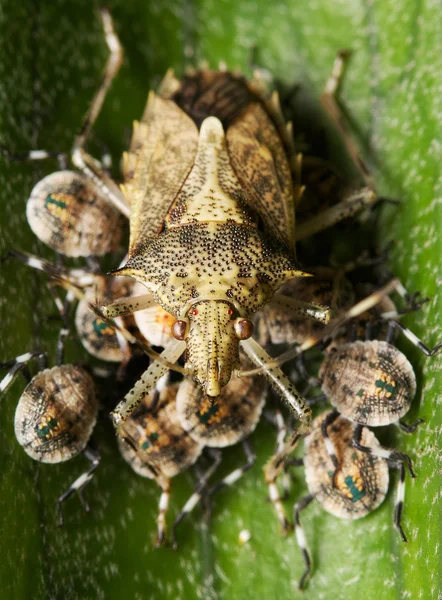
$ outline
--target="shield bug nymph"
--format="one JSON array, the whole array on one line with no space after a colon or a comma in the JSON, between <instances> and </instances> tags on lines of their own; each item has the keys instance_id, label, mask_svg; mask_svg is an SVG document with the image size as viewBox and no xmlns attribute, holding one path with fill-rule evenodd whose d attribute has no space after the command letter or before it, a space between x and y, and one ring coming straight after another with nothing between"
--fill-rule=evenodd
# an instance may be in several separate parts
<instances>
[{"instance_id":1,"label":"shield bug nymph","mask_svg":"<svg viewBox=\"0 0 442 600\"><path fill-rule=\"evenodd\" d=\"M15 434L18 442L30 457L40 462L53 464L67 461L82 453L90 462L90 468L79 476L57 500L60 526L62 522L61 504L76 491L87 511L88 505L83 497L83 490L92 478L100 460L99 454L88 444L97 419L98 411L98 402L95 392L95 385L91 377L82 367L71 364L58 364L52 368L43 368L31 379L20 397L15 414ZM37 356L43 356L38 352L29 352L0 365L10 370L0 383L0 394L4 393L12 383L16 375L21 371L27 373L26 363Z\"/></svg>"},{"instance_id":2,"label":"shield bug nymph","mask_svg":"<svg viewBox=\"0 0 442 600\"><path fill-rule=\"evenodd\" d=\"M364 517L373 511L384 501L389 486L389 467L398 468L400 473L394 516L394 523L403 541L407 541L401 525L404 496L405 469L403 461L398 459L396 452L382 447L372 432L365 427L355 425L343 417L339 417L331 424L327 424L330 413L326 412L318 416L313 422L311 434L305 439L304 457L297 464L304 465L309 493L297 502L294 509L295 534L305 562L305 570L299 583L300 588L304 587L311 573L312 563L300 517L300 513L315 499L326 511L341 519L354 520ZM331 440L336 450L340 466L339 474L334 478L334 466L327 449L327 440ZM353 441L356 434L364 451L354 448ZM408 466L411 476L415 477L410 460ZM327 438L323 437L325 423Z\"/></svg>"},{"instance_id":3,"label":"shield bug nymph","mask_svg":"<svg viewBox=\"0 0 442 600\"><path fill-rule=\"evenodd\" d=\"M191 496L175 519L172 532L175 547L175 531L179 523L191 512L201 499L210 476L221 460L218 449L243 442L247 462L210 488L206 493L211 494L223 487L234 484L253 464L255 457L245 439L255 428L259 420L265 399L266 388L250 378L232 380L223 391L217 404L212 404L195 383L187 379L179 383L168 383L166 374L151 394L144 397L141 406L123 423L119 445L123 457L137 474L156 481L162 491L159 504L157 544L166 543L166 519L171 491L171 479L195 463L205 448L213 450L214 463L200 477L195 493Z\"/></svg>"}]
</instances>

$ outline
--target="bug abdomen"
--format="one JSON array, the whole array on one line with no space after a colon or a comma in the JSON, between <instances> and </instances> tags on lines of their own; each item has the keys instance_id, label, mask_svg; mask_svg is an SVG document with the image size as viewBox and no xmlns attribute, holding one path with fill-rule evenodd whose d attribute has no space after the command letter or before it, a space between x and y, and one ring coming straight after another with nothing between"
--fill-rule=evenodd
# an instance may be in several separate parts
<instances>
[{"instance_id":1,"label":"bug abdomen","mask_svg":"<svg viewBox=\"0 0 442 600\"><path fill-rule=\"evenodd\" d=\"M28 455L42 463L56 463L66 461L80 453L86 446L96 422L98 410L94 384L90 376L81 368L74 365L62 365L38 373L27 386L20 399L15 414L15 433L18 441L23 447Z\"/></svg>"},{"instance_id":2,"label":"bug abdomen","mask_svg":"<svg viewBox=\"0 0 442 600\"><path fill-rule=\"evenodd\" d=\"M322 389L341 414L361 424L372 426L381 426L390 424L398 420L408 411L416 390L415 375L409 362L399 350L385 341L360 341L341 346L327 356L321 366L319 376L322 380Z\"/></svg>"}]
</instances>

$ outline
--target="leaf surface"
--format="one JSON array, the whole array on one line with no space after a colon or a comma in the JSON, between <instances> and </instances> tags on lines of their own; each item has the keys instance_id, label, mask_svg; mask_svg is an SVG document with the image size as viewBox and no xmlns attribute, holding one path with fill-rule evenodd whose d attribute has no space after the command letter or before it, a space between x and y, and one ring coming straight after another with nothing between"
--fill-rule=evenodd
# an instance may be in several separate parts
<instances>
[{"instance_id":1,"label":"leaf surface","mask_svg":"<svg viewBox=\"0 0 442 600\"><path fill-rule=\"evenodd\" d=\"M303 521L316 568L310 586L302 595L296 586L304 566L294 537L280 537L262 479L262 467L274 448L274 430L262 423L252 438L258 457L255 468L234 488L223 491L214 499L209 530L198 510L179 530L179 552L152 549L159 492L154 483L138 478L119 456L110 422L102 422L96 434L104 459L87 493L94 510L85 516L76 498L65 505L65 529L56 528L54 500L85 467L82 457L58 466L39 465L29 459L14 440L13 415L24 382L18 380L2 400L0 495L1 533L0 589L4 598L107 598L276 598L390 600L401 598L433 600L438 595L440 523L437 496L440 486L439 437L442 357L425 358L405 341L401 346L417 368L418 396L407 420L422 417L426 422L414 436L388 434L386 440L412 455L419 478L407 484L403 524L410 541L403 545L392 525L394 490L379 509L363 520L349 523L331 517L314 504L305 511ZM442 22L437 2L380 0L250 1L215 0L152 2L112 0L108 3L127 56L97 124L95 152L105 143L116 161L128 144L132 121L140 117L151 85L155 85L170 65L180 71L190 61L205 59L213 66L223 59L229 67L248 67L252 58L287 86L300 83L313 99L319 97L338 49L349 48L354 52L341 93L358 132L358 138L382 195L400 199L400 207L384 209L376 235L380 247L393 240L391 267L410 291L418 290L432 299L419 313L407 316L405 323L430 346L441 340L442 181L440 176L442 159ZM32 148L68 151L99 80L107 55L98 15L88 1L60 0L49 3L0 1L0 143L16 153ZM0 360L6 360L33 347L53 348L58 324L45 320L54 310L42 276L9 261L1 266L1 317ZM13 247L53 258L32 236L25 219L25 203L34 184L57 166L45 163L14 163L0 158L0 192L1 254ZM187 473L173 481L172 516L192 492L192 478ZM226 451L223 474L244 461L240 447ZM300 470L287 509L306 490ZM251 531L251 540L242 546L237 538L242 529ZM75 360L87 357L74 347Z\"/></svg>"}]
</instances>

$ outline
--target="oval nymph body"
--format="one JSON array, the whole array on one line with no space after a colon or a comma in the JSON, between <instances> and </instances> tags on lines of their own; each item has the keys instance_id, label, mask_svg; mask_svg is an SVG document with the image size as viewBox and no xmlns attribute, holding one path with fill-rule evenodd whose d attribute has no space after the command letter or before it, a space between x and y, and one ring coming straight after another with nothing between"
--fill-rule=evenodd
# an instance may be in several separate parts
<instances>
[{"instance_id":1,"label":"oval nymph body","mask_svg":"<svg viewBox=\"0 0 442 600\"><path fill-rule=\"evenodd\" d=\"M312 431L305 440L305 448L304 461L306 480L310 494L316 499L327 512L344 519L355 519L362 518L375 509L382 503L388 490L389 476L387 460L374 455L360 451L353 447L352 442L354 435L355 425L346 419L339 416L327 429L328 436L334 446L339 466L335 476L335 486L333 483L334 465L328 453L321 427L322 422L329 413L325 412L313 420ZM380 448L380 444L372 432L364 427L362 431L361 442L365 447L372 449Z\"/></svg>"},{"instance_id":2,"label":"oval nymph body","mask_svg":"<svg viewBox=\"0 0 442 600\"><path fill-rule=\"evenodd\" d=\"M24 391L18 403L15 415L15 436L27 454L36 460L45 463L56 463L66 461L83 451L89 440L96 422L98 411L98 404L95 393L95 385L89 374L79 366L71 365L61 365L41 372L35 375Z\"/></svg>"},{"instance_id":3,"label":"oval nymph body","mask_svg":"<svg viewBox=\"0 0 442 600\"><path fill-rule=\"evenodd\" d=\"M121 362L128 358L119 340L115 329L91 310L90 304L99 304L110 301L118 297L128 297L132 292L133 280L126 278L116 279L112 277L97 275L94 280L94 285L86 289L83 297L78 304L75 315L75 325L80 340L85 349L93 356L101 360L112 362Z\"/></svg>"},{"instance_id":4,"label":"oval nymph body","mask_svg":"<svg viewBox=\"0 0 442 600\"><path fill-rule=\"evenodd\" d=\"M244 439L254 431L260 418L265 401L267 389L266 382L259 378L245 377L241 378L232 378L214 403L211 398L206 396L200 386L194 381L186 378L180 385L176 399L177 413L182 426L192 438L209 447L221 448L233 445Z\"/></svg>"},{"instance_id":5,"label":"oval nymph body","mask_svg":"<svg viewBox=\"0 0 442 600\"><path fill-rule=\"evenodd\" d=\"M413 368L404 354L395 347L384 341L358 341L333 348L326 355L319 372L319 377L323 391L341 414L355 422L370 426L383 426L396 422L408 411L416 391L416 380Z\"/></svg>"},{"instance_id":6,"label":"oval nymph body","mask_svg":"<svg viewBox=\"0 0 442 600\"><path fill-rule=\"evenodd\" d=\"M41 241L61 254L72 257L100 256L118 249L122 235L123 221L118 211L108 202L101 198L88 179L81 174L71 171L59 171L49 175L38 182L31 192L26 211L28 222L33 232Z\"/></svg>"},{"instance_id":7,"label":"oval nymph body","mask_svg":"<svg viewBox=\"0 0 442 600\"><path fill-rule=\"evenodd\" d=\"M202 451L203 445L192 439L182 427L176 409L176 399L178 384L165 386L160 392L154 392L144 398L140 408L136 411L125 422L117 439L122 456L137 474L147 478L159 480L173 477L195 463Z\"/></svg>"}]
</instances>

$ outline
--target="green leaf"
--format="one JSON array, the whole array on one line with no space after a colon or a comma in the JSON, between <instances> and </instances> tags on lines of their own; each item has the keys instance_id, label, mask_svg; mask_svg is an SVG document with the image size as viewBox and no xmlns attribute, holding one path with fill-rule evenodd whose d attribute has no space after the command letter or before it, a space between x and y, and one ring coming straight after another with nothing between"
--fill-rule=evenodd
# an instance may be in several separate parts
<instances>
[{"instance_id":1,"label":"green leaf","mask_svg":"<svg viewBox=\"0 0 442 600\"><path fill-rule=\"evenodd\" d=\"M1 534L0 589L4 598L230 598L287 598L436 599L438 592L439 568L437 549L440 538L437 497L440 486L437 429L441 422L437 411L442 393L440 356L426 359L405 341L402 346L416 367L420 389L409 419L419 416L426 422L413 437L389 434L386 440L412 455L419 478L407 483L404 525L410 541L403 545L392 525L394 494L392 490L382 507L361 521L343 522L327 514L313 503L302 517L315 565L311 584L303 595L296 590L304 566L294 537L281 538L262 480L262 467L274 448L274 431L262 423L252 439L258 455L257 465L236 487L222 492L214 500L209 532L197 510L179 531L180 550L152 549L159 492L155 484L135 476L119 456L110 422L101 423L96 434L104 459L87 493L94 510L86 516L75 498L66 504L64 530L56 528L54 500L86 466L81 458L58 466L40 465L29 459L14 440L13 413L24 383L17 381L2 401L0 508ZM113 0L108 3L126 52L124 66L115 82L95 130L98 139L109 146L116 161L127 145L132 121L140 117L149 89L171 65L179 71L191 60L226 61L229 67L248 67L252 57L287 86L299 82L312 98L319 97L338 48L352 48L353 55L341 94L359 132L359 140L382 194L402 200L399 208L383 210L381 223L375 234L381 247L394 240L391 267L410 291L419 290L433 299L419 312L406 318L406 324L430 346L442 339L440 286L441 224L442 101L440 91L442 72L442 23L438 4L413 0L353 0L302 2L294 1L170 0L166 3ZM89 1L60 0L48 3L0 1L0 143L17 153L32 148L68 151L98 82L107 54L98 15ZM1 265L1 319L0 358L4 361L37 345L53 350L57 325L44 319L54 311L42 276L11 262ZM34 239L25 220L25 202L34 183L57 167L53 164L11 162L1 159L1 254L13 248L54 256ZM192 492L192 478L187 473L173 481L172 516ZM223 473L244 461L240 448L227 450ZM300 471L287 510L306 490ZM242 528L251 531L251 540L242 546L237 538ZM42 342L34 337L39 330L45 336ZM74 358L87 358L73 349Z\"/></svg>"}]
</instances>

